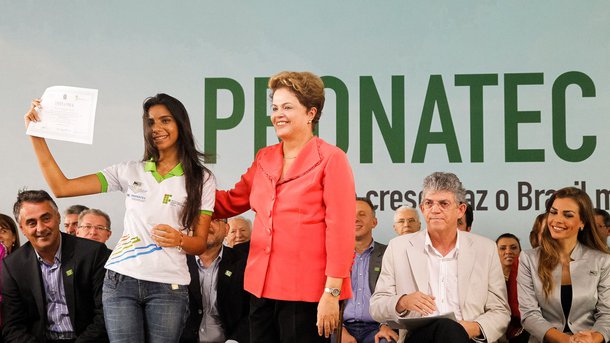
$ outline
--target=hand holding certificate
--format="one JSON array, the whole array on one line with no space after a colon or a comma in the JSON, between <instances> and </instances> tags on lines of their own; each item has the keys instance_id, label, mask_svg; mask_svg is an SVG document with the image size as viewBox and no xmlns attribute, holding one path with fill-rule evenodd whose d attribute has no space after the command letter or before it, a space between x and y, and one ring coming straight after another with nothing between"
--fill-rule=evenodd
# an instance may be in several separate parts
<instances>
[{"instance_id":1,"label":"hand holding certificate","mask_svg":"<svg viewBox=\"0 0 610 343\"><path fill-rule=\"evenodd\" d=\"M38 109L38 121L30 121L26 133L33 136L81 143L92 144L98 91L97 89L91 89L61 86L54 86L46 89L41 99L40 106ZM28 118L31 120L35 118Z\"/></svg>"}]
</instances>

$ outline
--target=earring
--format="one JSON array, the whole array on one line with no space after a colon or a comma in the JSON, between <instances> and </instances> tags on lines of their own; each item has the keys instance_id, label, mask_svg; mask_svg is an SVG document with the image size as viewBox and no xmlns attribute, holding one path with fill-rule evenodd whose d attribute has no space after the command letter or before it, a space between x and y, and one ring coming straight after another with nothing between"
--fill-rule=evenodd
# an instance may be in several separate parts
<instances>
[{"instance_id":1,"label":"earring","mask_svg":"<svg viewBox=\"0 0 610 343\"><path fill-rule=\"evenodd\" d=\"M307 124L311 124L312 122L311 118L307 123Z\"/></svg>"},{"instance_id":2,"label":"earring","mask_svg":"<svg viewBox=\"0 0 610 343\"><path fill-rule=\"evenodd\" d=\"M580 227L579 230L582 231L584 230L584 227Z\"/></svg>"}]
</instances>

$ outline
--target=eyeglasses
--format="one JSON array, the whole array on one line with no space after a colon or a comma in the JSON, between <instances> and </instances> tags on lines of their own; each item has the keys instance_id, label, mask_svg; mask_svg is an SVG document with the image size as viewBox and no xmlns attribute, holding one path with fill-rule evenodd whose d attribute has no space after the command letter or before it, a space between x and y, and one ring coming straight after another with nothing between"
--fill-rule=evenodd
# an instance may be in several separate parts
<instances>
[{"instance_id":1,"label":"eyeglasses","mask_svg":"<svg viewBox=\"0 0 610 343\"><path fill-rule=\"evenodd\" d=\"M227 223L227 219L223 218L224 219L214 219L211 221L218 222L222 222Z\"/></svg>"},{"instance_id":2,"label":"eyeglasses","mask_svg":"<svg viewBox=\"0 0 610 343\"><path fill-rule=\"evenodd\" d=\"M100 225L82 225L77 227L80 228L87 230L91 230L94 229L99 230L110 231L112 230L108 227Z\"/></svg>"},{"instance_id":3,"label":"eyeglasses","mask_svg":"<svg viewBox=\"0 0 610 343\"><path fill-rule=\"evenodd\" d=\"M400 219L395 222L395 224L397 224L404 225L405 223L409 224L413 224L417 222L416 221L414 218L411 218L407 219Z\"/></svg>"},{"instance_id":4,"label":"eyeglasses","mask_svg":"<svg viewBox=\"0 0 610 343\"><path fill-rule=\"evenodd\" d=\"M449 209L453 203L451 201L445 200L436 201L430 200L424 200L422 203L423 207L427 210L433 209L432 208L436 205L443 211L445 211Z\"/></svg>"}]
</instances>

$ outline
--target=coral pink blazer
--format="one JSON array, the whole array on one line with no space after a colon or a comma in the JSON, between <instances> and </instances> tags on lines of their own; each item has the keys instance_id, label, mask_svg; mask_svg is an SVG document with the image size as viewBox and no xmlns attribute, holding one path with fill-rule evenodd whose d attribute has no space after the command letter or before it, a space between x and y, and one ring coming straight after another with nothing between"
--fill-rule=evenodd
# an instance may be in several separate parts
<instances>
[{"instance_id":1,"label":"coral pink blazer","mask_svg":"<svg viewBox=\"0 0 610 343\"><path fill-rule=\"evenodd\" d=\"M256 213L250 244L250 248L245 275L244 288L255 296L278 300L318 302L322 295L327 276L343 279L341 299L351 298L350 270L353 261L355 236L355 192L354 179L347 157L343 151L317 137L313 137L299 154L286 174L286 178L280 182L283 164L282 143L264 148L259 151L252 165L230 191L216 191L215 217L226 218L239 214L251 209Z\"/></svg>"}]
</instances>

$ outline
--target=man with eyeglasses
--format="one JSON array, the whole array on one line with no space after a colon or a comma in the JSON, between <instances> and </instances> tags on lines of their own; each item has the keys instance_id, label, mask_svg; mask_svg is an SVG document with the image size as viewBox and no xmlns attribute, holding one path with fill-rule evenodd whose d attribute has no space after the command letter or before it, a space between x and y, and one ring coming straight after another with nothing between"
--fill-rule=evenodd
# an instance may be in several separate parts
<instances>
[{"instance_id":1,"label":"man with eyeglasses","mask_svg":"<svg viewBox=\"0 0 610 343\"><path fill-rule=\"evenodd\" d=\"M109 215L98 209L88 209L80 213L78 217L78 227L76 232L76 236L97 241L105 244L111 235L111 221Z\"/></svg>"},{"instance_id":2,"label":"man with eyeglasses","mask_svg":"<svg viewBox=\"0 0 610 343\"><path fill-rule=\"evenodd\" d=\"M421 223L417 209L404 205L396 209L394 216L394 221L393 228L395 232L399 235L414 233L421 229Z\"/></svg>"},{"instance_id":3,"label":"man with eyeglasses","mask_svg":"<svg viewBox=\"0 0 610 343\"><path fill-rule=\"evenodd\" d=\"M447 318L433 318L421 327L407 329L408 324L403 322L399 342L435 343L448 342L495 342L505 333L510 317L505 282L495 243L488 238L457 230L457 220L466 212L465 190L457 176L451 173L436 172L424 178L421 208L428 229L413 234L396 237L390 241L383 258L381 273L374 293L371 299L370 310L373 319L379 322L398 322L402 319L430 317L453 313L455 320Z\"/></svg>"}]
</instances>

